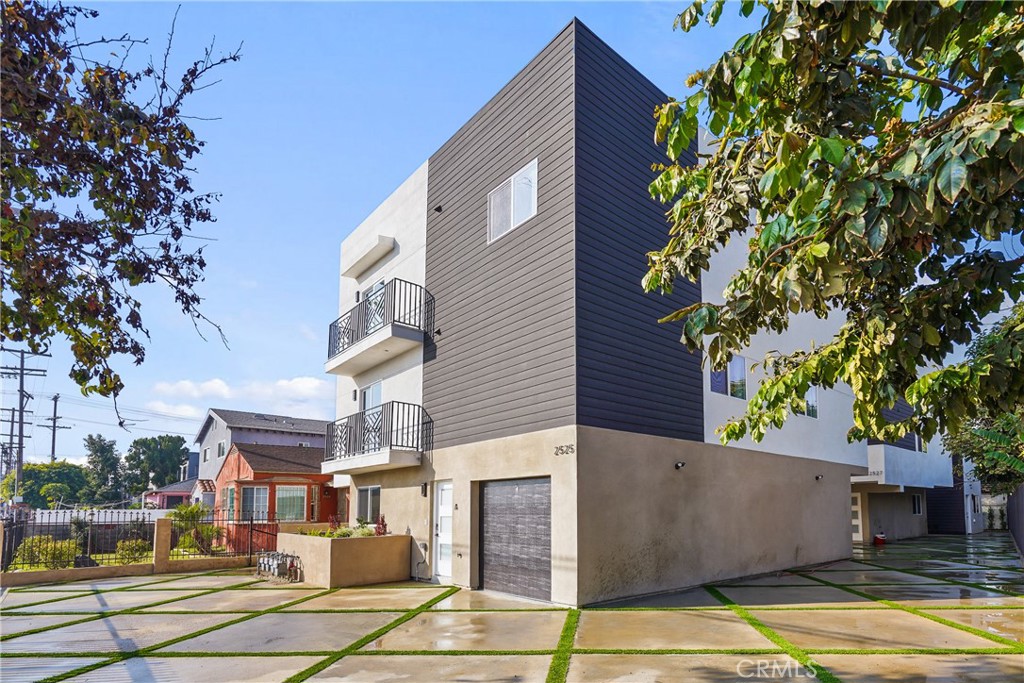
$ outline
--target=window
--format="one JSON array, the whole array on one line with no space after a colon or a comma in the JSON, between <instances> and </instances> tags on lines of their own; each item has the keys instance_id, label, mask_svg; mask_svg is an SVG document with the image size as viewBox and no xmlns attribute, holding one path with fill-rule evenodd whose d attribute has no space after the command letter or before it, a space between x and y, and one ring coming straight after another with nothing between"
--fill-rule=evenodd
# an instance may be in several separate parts
<instances>
[{"instance_id":1,"label":"window","mask_svg":"<svg viewBox=\"0 0 1024 683\"><path fill-rule=\"evenodd\" d=\"M914 434L915 443L918 451L922 453L927 453L928 442L919 435Z\"/></svg>"},{"instance_id":2,"label":"window","mask_svg":"<svg viewBox=\"0 0 1024 683\"><path fill-rule=\"evenodd\" d=\"M297 445L301 447L310 447L311 443L312 442L304 441L300 441Z\"/></svg>"},{"instance_id":3,"label":"window","mask_svg":"<svg viewBox=\"0 0 1024 683\"><path fill-rule=\"evenodd\" d=\"M251 517L255 519L266 519L268 508L268 487L247 486L242 488L241 507L242 519L246 520Z\"/></svg>"},{"instance_id":4,"label":"window","mask_svg":"<svg viewBox=\"0 0 1024 683\"><path fill-rule=\"evenodd\" d=\"M306 486L286 486L278 485L275 490L276 506L276 519L280 521L286 520L301 521L306 520Z\"/></svg>"},{"instance_id":5,"label":"window","mask_svg":"<svg viewBox=\"0 0 1024 683\"><path fill-rule=\"evenodd\" d=\"M718 393L742 399L746 399L746 359L741 356L733 356L730 360L726 369L722 371L711 370L711 392Z\"/></svg>"},{"instance_id":6,"label":"window","mask_svg":"<svg viewBox=\"0 0 1024 683\"><path fill-rule=\"evenodd\" d=\"M235 487L225 487L222 491L221 495L222 505L226 511L228 519L233 519L235 511Z\"/></svg>"},{"instance_id":7,"label":"window","mask_svg":"<svg viewBox=\"0 0 1024 683\"><path fill-rule=\"evenodd\" d=\"M922 498L921 494L912 494L912 515L922 515Z\"/></svg>"},{"instance_id":8,"label":"window","mask_svg":"<svg viewBox=\"0 0 1024 683\"><path fill-rule=\"evenodd\" d=\"M488 195L488 241L493 242L534 216L537 212L537 195L538 163L535 159L506 180Z\"/></svg>"},{"instance_id":9,"label":"window","mask_svg":"<svg viewBox=\"0 0 1024 683\"><path fill-rule=\"evenodd\" d=\"M818 418L818 408L817 387L813 386L810 386L804 398L806 402L806 410L804 411L794 407L794 411L799 414L814 418Z\"/></svg>"},{"instance_id":10,"label":"window","mask_svg":"<svg viewBox=\"0 0 1024 683\"><path fill-rule=\"evenodd\" d=\"M974 494L971 494L971 509L973 514L981 514L981 509L978 496Z\"/></svg>"},{"instance_id":11,"label":"window","mask_svg":"<svg viewBox=\"0 0 1024 683\"><path fill-rule=\"evenodd\" d=\"M218 442L217 449L217 457L220 458L226 456L226 441L222 441Z\"/></svg>"},{"instance_id":12,"label":"window","mask_svg":"<svg viewBox=\"0 0 1024 683\"><path fill-rule=\"evenodd\" d=\"M207 447L203 449L202 454L202 458L203 462L207 462L209 459L209 448Z\"/></svg>"},{"instance_id":13,"label":"window","mask_svg":"<svg viewBox=\"0 0 1024 683\"><path fill-rule=\"evenodd\" d=\"M380 495L381 489L379 486L358 488L357 515L357 519L362 520L368 523L376 523L380 513Z\"/></svg>"}]
</instances>

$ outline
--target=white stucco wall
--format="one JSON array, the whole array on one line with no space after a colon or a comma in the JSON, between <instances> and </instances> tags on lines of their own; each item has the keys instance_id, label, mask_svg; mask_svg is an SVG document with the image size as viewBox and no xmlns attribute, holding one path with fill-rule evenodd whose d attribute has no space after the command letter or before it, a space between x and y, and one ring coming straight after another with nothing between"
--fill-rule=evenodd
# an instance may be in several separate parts
<instances>
[{"instance_id":1,"label":"white stucco wall","mask_svg":"<svg viewBox=\"0 0 1024 683\"><path fill-rule=\"evenodd\" d=\"M356 293L364 291L379 281L397 278L422 285L425 280L425 262L428 165L426 161L359 225L342 243L339 272L344 272L345 268L377 242L380 235L395 238L395 248L356 277L341 276L339 290L339 315L356 306ZM336 416L340 418L359 411L359 403L352 398L353 391L379 380L382 381L382 400L422 404L422 348L417 348L355 376L336 376Z\"/></svg>"},{"instance_id":2,"label":"white stucco wall","mask_svg":"<svg viewBox=\"0 0 1024 683\"><path fill-rule=\"evenodd\" d=\"M852 425L852 394L844 384L829 390L818 389L818 418L792 415L781 430L771 430L760 443L755 443L748 437L732 445L736 447L861 466L866 465L867 456L865 443L847 443L846 433ZM799 349L809 350L811 344L822 345L831 339L844 319L840 311L823 320L811 314L800 314L792 317L789 330L782 334L761 332L755 335L743 355L747 360L747 397L753 397L765 373L751 368L755 362L759 363L770 350L789 353ZM711 270L702 277L702 297L706 302L724 303L724 291L732 275L742 267L746 258L748 236L734 239L711 259ZM721 443L715 429L746 411L747 401L712 392L710 388L710 368L706 362L703 371L703 386L705 425L705 442Z\"/></svg>"}]
</instances>

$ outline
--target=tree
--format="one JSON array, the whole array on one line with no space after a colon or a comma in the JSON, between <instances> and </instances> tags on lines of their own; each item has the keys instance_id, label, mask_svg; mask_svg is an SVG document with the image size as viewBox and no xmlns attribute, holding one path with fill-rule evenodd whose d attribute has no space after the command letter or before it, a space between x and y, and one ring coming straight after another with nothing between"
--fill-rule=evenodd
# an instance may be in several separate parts
<instances>
[{"instance_id":1,"label":"tree","mask_svg":"<svg viewBox=\"0 0 1024 683\"><path fill-rule=\"evenodd\" d=\"M23 478L21 494L25 503L34 509L47 509L52 503L63 499L64 504L73 504L81 501L79 494L87 485L86 469L81 466L62 460L51 463L26 463L23 467ZM9 500L14 496L15 474L12 472L5 477L0 485L0 499Z\"/></svg>"},{"instance_id":2,"label":"tree","mask_svg":"<svg viewBox=\"0 0 1024 683\"><path fill-rule=\"evenodd\" d=\"M103 438L101 435L90 435L85 438L84 443L87 454L87 484L81 493L82 502L101 504L121 502L125 497L125 493L123 477L124 473L122 458L116 449L116 441Z\"/></svg>"},{"instance_id":3,"label":"tree","mask_svg":"<svg viewBox=\"0 0 1024 683\"><path fill-rule=\"evenodd\" d=\"M974 418L964 423L955 431L945 435L943 439L945 449L958 459L971 461L974 466L974 473L986 491L997 494L1012 492L1024 482L1024 404L1018 403L1014 410L993 415L983 410ZM1015 305L1010 314L974 341L968 351L968 358L985 357L994 345L998 344L1003 336L1024 325L1024 302Z\"/></svg>"},{"instance_id":4,"label":"tree","mask_svg":"<svg viewBox=\"0 0 1024 683\"><path fill-rule=\"evenodd\" d=\"M765 357L766 378L742 415L719 430L725 442L748 434L757 441L803 406L808 387L847 384L854 394L851 439L874 437L892 441L912 431L928 439L939 429L956 430L965 419L1010 411L1024 396L1024 328L1012 328L982 356L946 364L956 345L968 344L981 331L983 318L1022 293L1022 193L1024 189L1024 16L1017 2L790 2L762 0L765 10L760 29L743 37L712 66L689 77L698 90L684 101L670 101L656 109L656 141L664 142L670 162L651 185L652 196L670 204L668 245L650 255L644 287L669 291L677 277L696 281L715 253L731 240L749 238L747 262L732 277L721 305L700 301L665 318L683 320L687 346L705 351L713 368L719 369L759 331L783 332L797 313L846 312L839 333L819 347ZM696 168L679 162L696 137L699 118L706 109L714 148ZM725 3L697 1L677 18L677 26L688 32L705 13L709 24L716 24ZM884 413L902 396L914 409L913 416L890 425ZM753 13L753 0L738 5L744 17Z\"/></svg>"},{"instance_id":5,"label":"tree","mask_svg":"<svg viewBox=\"0 0 1024 683\"><path fill-rule=\"evenodd\" d=\"M158 488L177 481L181 463L188 455L185 438L179 436L161 435L162 436L136 439L130 446L125 456L125 484L127 492L133 495L139 495L148 488L150 484Z\"/></svg>"},{"instance_id":6,"label":"tree","mask_svg":"<svg viewBox=\"0 0 1024 683\"><path fill-rule=\"evenodd\" d=\"M193 191L194 169L189 165L204 147L187 124L183 106L211 69L240 57L238 51L215 59L211 48L175 82L164 65L131 72L124 67L131 47L142 42L130 38L78 40L79 19L93 19L98 12L56 4L14 1L4 3L0 66L3 72L0 215L0 279L3 293L0 314L3 338L26 344L34 352L46 351L56 335L67 337L75 360L69 375L84 391L116 396L124 385L111 364L112 355L128 354L138 365L146 356L142 340L147 337L134 287L159 281L171 288L177 304L198 326L200 296L194 291L205 266L201 248L192 250L185 241L193 227L215 220L209 207L218 197Z\"/></svg>"}]
</instances>

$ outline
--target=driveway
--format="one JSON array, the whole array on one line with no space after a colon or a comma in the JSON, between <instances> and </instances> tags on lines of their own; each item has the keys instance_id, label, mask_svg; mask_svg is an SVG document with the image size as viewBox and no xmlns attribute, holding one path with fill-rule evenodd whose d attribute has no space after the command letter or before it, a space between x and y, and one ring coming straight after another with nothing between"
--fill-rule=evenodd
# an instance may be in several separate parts
<instances>
[{"instance_id":1,"label":"driveway","mask_svg":"<svg viewBox=\"0 0 1024 683\"><path fill-rule=\"evenodd\" d=\"M326 590L256 581L248 569L183 576L134 577L6 590L0 618L0 678L4 681L172 682L347 681L385 682L476 681L682 682L771 680L874 681L1024 681L1024 571L1007 534L987 534L972 538L934 536L877 548L855 548L853 560L581 610L570 610L502 595L412 583L379 587Z\"/></svg>"}]
</instances>

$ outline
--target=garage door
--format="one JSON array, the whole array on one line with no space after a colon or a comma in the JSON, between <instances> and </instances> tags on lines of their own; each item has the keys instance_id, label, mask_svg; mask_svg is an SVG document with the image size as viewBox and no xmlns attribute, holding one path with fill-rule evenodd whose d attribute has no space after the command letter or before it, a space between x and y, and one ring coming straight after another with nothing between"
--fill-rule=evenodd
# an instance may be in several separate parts
<instances>
[{"instance_id":1,"label":"garage door","mask_svg":"<svg viewBox=\"0 0 1024 683\"><path fill-rule=\"evenodd\" d=\"M481 583L483 588L550 601L551 587L551 491L550 478L525 479L485 482L482 486L481 515Z\"/></svg>"}]
</instances>

